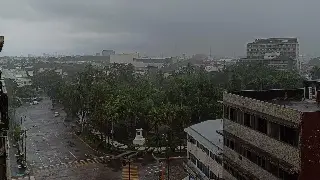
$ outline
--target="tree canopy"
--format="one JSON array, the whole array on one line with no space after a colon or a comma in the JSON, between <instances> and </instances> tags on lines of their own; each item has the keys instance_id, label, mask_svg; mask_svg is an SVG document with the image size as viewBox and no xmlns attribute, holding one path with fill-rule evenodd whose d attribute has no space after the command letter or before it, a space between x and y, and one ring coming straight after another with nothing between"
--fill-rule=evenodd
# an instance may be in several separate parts
<instances>
[{"instance_id":1,"label":"tree canopy","mask_svg":"<svg viewBox=\"0 0 320 180\"><path fill-rule=\"evenodd\" d=\"M113 64L102 69L96 69L92 66L88 66L71 79L66 80L62 78L53 71L46 71L35 75L34 80L35 85L44 89L52 99L58 99L64 106L66 111L70 117L80 117L80 123L84 126L84 130L93 128L103 133L105 137L110 136L112 125L114 125L114 135L119 141L132 140L135 136L135 128L142 128L153 137L159 137L159 128L162 126L169 126L168 139L171 145L183 143L182 141L185 137L183 133L184 128L193 124L210 119L216 119L221 117L222 111L221 104L217 101L222 100L222 93L224 90L233 91L245 89L254 89L258 90L274 88L300 88L302 83L302 79L296 71L278 71L263 65L257 64L239 64L226 68L226 71L211 73L205 71L203 67L196 67L189 64L167 77L160 71L143 75L136 74L133 65Z\"/></svg>"}]
</instances>

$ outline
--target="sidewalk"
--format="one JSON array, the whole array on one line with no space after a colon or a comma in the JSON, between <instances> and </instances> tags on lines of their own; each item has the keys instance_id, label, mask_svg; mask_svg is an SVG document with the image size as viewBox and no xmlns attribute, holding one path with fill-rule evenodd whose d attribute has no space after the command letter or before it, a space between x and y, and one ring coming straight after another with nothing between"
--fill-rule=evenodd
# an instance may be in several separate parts
<instances>
[{"instance_id":1,"label":"sidewalk","mask_svg":"<svg viewBox=\"0 0 320 180\"><path fill-rule=\"evenodd\" d=\"M13 147L13 142L11 138L9 138L9 142L10 146L9 151L10 164L11 176L13 177L17 177L24 176L25 174L25 170L19 169L18 166L19 164L17 162L17 157L14 155L17 154L17 147Z\"/></svg>"},{"instance_id":2,"label":"sidewalk","mask_svg":"<svg viewBox=\"0 0 320 180\"><path fill-rule=\"evenodd\" d=\"M23 153L23 149L22 148L21 143L18 143L18 146L14 147L14 141L12 135L10 135L8 136L9 146L9 155L10 163L11 177L15 177L17 180L17 177L21 177L21 178L25 176L28 169L19 169L19 165L17 161L17 158L19 158L15 156L18 152L18 148L20 149L20 153ZM19 111L16 111L15 117L12 118L14 124L15 123L20 124L21 122L20 117L22 117ZM17 109L19 109L18 107ZM13 125L12 123L11 125ZM13 127L9 127L11 128ZM14 129L10 129L12 130Z\"/></svg>"}]
</instances>

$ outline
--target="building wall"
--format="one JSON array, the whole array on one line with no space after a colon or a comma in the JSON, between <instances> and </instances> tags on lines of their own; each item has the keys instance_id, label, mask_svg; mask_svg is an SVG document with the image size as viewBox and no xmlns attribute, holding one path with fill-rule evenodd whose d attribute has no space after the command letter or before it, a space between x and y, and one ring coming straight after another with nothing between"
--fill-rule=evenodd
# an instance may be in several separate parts
<instances>
[{"instance_id":1,"label":"building wall","mask_svg":"<svg viewBox=\"0 0 320 180\"><path fill-rule=\"evenodd\" d=\"M236 105L241 107L245 107L254 111L260 112L269 115L282 119L283 119L296 124L300 124L301 120L301 114L299 111L286 107L270 103L269 103L254 99L233 94L224 92L223 95L223 99L224 103L227 103Z\"/></svg>"},{"instance_id":2,"label":"building wall","mask_svg":"<svg viewBox=\"0 0 320 180\"><path fill-rule=\"evenodd\" d=\"M224 147L224 155L231 159L237 164L251 173L251 174L260 179L277 180L279 179L270 173L261 168L257 165L253 163L249 160L243 157L240 160L239 156L242 156L236 152L225 146Z\"/></svg>"},{"instance_id":3,"label":"building wall","mask_svg":"<svg viewBox=\"0 0 320 180\"><path fill-rule=\"evenodd\" d=\"M223 179L226 180L237 180L237 178L236 178L227 171L224 169L223 170Z\"/></svg>"},{"instance_id":4,"label":"building wall","mask_svg":"<svg viewBox=\"0 0 320 180\"><path fill-rule=\"evenodd\" d=\"M319 179L320 175L320 143L319 139L320 135L320 112L306 112L308 113L304 113L303 118L301 138L301 162L301 171L300 175L299 180L308 180Z\"/></svg>"},{"instance_id":5,"label":"building wall","mask_svg":"<svg viewBox=\"0 0 320 180\"><path fill-rule=\"evenodd\" d=\"M115 51L113 50L103 50L101 54L103 55L101 56L108 56L116 54L115 53ZM99 52L99 54L100 54L100 53Z\"/></svg>"},{"instance_id":6,"label":"building wall","mask_svg":"<svg viewBox=\"0 0 320 180\"><path fill-rule=\"evenodd\" d=\"M201 149L199 149L196 145L189 142L187 144L187 148L188 152L190 152L195 156L202 162L206 165L210 167L208 168L216 175L220 177L222 177L222 169L223 171L222 165L219 164L215 161L209 156Z\"/></svg>"},{"instance_id":7,"label":"building wall","mask_svg":"<svg viewBox=\"0 0 320 180\"><path fill-rule=\"evenodd\" d=\"M266 40L262 40L266 42L263 42L258 40L254 42L250 43L247 44L247 57L251 59L263 59L265 53L269 53L280 52L282 56L283 55L297 59L299 54L299 46L298 42L292 42L290 39L289 42L282 42L281 37L280 39Z\"/></svg>"},{"instance_id":8,"label":"building wall","mask_svg":"<svg viewBox=\"0 0 320 180\"><path fill-rule=\"evenodd\" d=\"M227 119L224 119L224 130L245 141L248 142L254 146L259 148L277 158L283 160L299 169L300 169L300 153L299 149L281 142L271 138L261 133L241 125L237 123L231 121Z\"/></svg>"},{"instance_id":9,"label":"building wall","mask_svg":"<svg viewBox=\"0 0 320 180\"><path fill-rule=\"evenodd\" d=\"M133 58L135 58L139 55L137 54L117 54L113 55L110 55L110 63L116 63L131 64L129 63L133 64L134 63Z\"/></svg>"}]
</instances>

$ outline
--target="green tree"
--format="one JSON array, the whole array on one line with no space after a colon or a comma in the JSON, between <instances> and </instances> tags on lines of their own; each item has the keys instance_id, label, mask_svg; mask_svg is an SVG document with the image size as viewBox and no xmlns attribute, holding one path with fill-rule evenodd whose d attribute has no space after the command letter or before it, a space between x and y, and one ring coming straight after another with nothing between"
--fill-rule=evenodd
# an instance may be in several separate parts
<instances>
[{"instance_id":1,"label":"green tree","mask_svg":"<svg viewBox=\"0 0 320 180\"><path fill-rule=\"evenodd\" d=\"M310 71L312 79L320 79L320 67L318 66L314 66L311 71L311 73Z\"/></svg>"}]
</instances>

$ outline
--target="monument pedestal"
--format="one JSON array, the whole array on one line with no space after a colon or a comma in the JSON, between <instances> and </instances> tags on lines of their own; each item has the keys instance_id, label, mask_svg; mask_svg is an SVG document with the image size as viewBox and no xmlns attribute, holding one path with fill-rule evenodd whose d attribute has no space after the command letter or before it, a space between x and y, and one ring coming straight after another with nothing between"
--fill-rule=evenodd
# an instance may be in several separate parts
<instances>
[{"instance_id":1,"label":"monument pedestal","mask_svg":"<svg viewBox=\"0 0 320 180\"><path fill-rule=\"evenodd\" d=\"M142 135L142 133L143 129L136 129L136 136L134 140L133 139L133 144L136 145L143 146L145 143L145 139Z\"/></svg>"}]
</instances>

